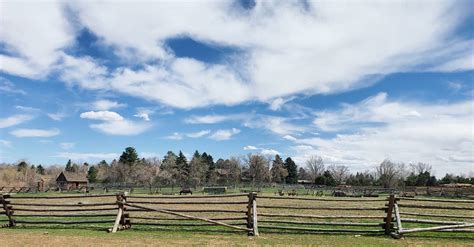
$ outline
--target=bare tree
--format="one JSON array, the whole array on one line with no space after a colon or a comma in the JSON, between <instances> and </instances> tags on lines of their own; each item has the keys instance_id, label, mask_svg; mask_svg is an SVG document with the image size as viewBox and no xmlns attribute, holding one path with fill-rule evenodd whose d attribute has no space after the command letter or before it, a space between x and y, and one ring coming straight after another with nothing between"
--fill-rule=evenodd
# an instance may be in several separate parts
<instances>
[{"instance_id":1,"label":"bare tree","mask_svg":"<svg viewBox=\"0 0 474 247\"><path fill-rule=\"evenodd\" d=\"M426 163L419 162L416 164L410 164L411 171L415 174L415 175L424 173L425 172L431 173L432 167L432 166Z\"/></svg>"},{"instance_id":2,"label":"bare tree","mask_svg":"<svg viewBox=\"0 0 474 247\"><path fill-rule=\"evenodd\" d=\"M257 184L259 185L270 180L269 163L268 159L265 156L256 154L249 154L247 164L248 162L249 170L249 175L252 182Z\"/></svg>"},{"instance_id":3,"label":"bare tree","mask_svg":"<svg viewBox=\"0 0 474 247\"><path fill-rule=\"evenodd\" d=\"M401 176L404 169L404 165L397 164L390 161L391 160L385 159L380 165L376 167L376 175L379 181L384 188L390 188L395 186Z\"/></svg>"},{"instance_id":4,"label":"bare tree","mask_svg":"<svg viewBox=\"0 0 474 247\"><path fill-rule=\"evenodd\" d=\"M347 166L343 165L330 165L328 168L328 169L333 177L336 181L339 184L343 183L346 179L349 173L349 170Z\"/></svg>"},{"instance_id":5,"label":"bare tree","mask_svg":"<svg viewBox=\"0 0 474 247\"><path fill-rule=\"evenodd\" d=\"M323 159L319 156L311 156L306 162L307 170L310 176L311 180L313 180L313 181L320 175L324 172L324 164Z\"/></svg>"}]
</instances>

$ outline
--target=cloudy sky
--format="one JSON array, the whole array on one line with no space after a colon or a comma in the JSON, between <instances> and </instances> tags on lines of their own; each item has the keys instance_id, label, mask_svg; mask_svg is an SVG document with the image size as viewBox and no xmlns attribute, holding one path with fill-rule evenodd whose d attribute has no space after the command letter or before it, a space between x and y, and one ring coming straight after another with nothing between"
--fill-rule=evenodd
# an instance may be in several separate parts
<instances>
[{"instance_id":1,"label":"cloudy sky","mask_svg":"<svg viewBox=\"0 0 474 247\"><path fill-rule=\"evenodd\" d=\"M162 156L169 150L191 154L197 149L211 153L217 158L254 153L290 155L301 165L309 155L321 155L328 164L345 164L354 171L370 169L384 159L407 163L420 161L430 163L438 175L448 172L465 174L474 171L474 6L468 1L236 1L151 1L134 3L126 1L79 1L69 4L50 1L0 1L0 162L15 162L23 158L37 164L64 164L68 158L78 161L112 160L127 146L135 146L142 156Z\"/></svg>"}]
</instances>

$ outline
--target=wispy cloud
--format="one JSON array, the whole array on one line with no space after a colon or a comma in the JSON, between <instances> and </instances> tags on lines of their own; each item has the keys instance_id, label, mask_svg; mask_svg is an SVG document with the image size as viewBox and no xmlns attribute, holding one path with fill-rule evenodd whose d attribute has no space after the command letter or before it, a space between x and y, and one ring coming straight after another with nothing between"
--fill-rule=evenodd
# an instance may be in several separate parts
<instances>
[{"instance_id":1,"label":"wispy cloud","mask_svg":"<svg viewBox=\"0 0 474 247\"><path fill-rule=\"evenodd\" d=\"M19 115L15 115L8 117L4 118L0 118L0 128L5 128L21 124L22 123L32 120L34 118L32 115L18 114Z\"/></svg>"},{"instance_id":2,"label":"wispy cloud","mask_svg":"<svg viewBox=\"0 0 474 247\"><path fill-rule=\"evenodd\" d=\"M61 149L63 149L67 150L72 149L74 148L76 144L71 142L64 142L59 144Z\"/></svg>"},{"instance_id":3,"label":"wispy cloud","mask_svg":"<svg viewBox=\"0 0 474 247\"><path fill-rule=\"evenodd\" d=\"M51 128L53 129L17 129L10 132L10 134L20 138L29 137L50 137L55 136L60 134L60 130L56 128Z\"/></svg>"},{"instance_id":4,"label":"wispy cloud","mask_svg":"<svg viewBox=\"0 0 474 247\"><path fill-rule=\"evenodd\" d=\"M101 100L98 100L92 103L91 105L93 110L100 111L104 111L126 107L126 104L120 103L118 102L105 99Z\"/></svg>"},{"instance_id":5,"label":"wispy cloud","mask_svg":"<svg viewBox=\"0 0 474 247\"><path fill-rule=\"evenodd\" d=\"M18 94L25 95L27 94L25 90L19 89L10 81L2 77L0 77L0 92L14 94Z\"/></svg>"},{"instance_id":6,"label":"wispy cloud","mask_svg":"<svg viewBox=\"0 0 474 247\"><path fill-rule=\"evenodd\" d=\"M61 152L57 154L52 157L67 159L70 159L76 161L82 161L101 160L105 159L106 160L110 160L118 157L120 155L117 153L91 153L83 152L85 153L73 152Z\"/></svg>"}]
</instances>

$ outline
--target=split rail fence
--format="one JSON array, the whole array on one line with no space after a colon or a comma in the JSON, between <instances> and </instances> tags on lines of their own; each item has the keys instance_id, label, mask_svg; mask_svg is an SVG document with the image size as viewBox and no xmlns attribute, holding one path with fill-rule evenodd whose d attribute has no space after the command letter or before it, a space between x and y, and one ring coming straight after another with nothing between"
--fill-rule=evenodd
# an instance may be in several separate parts
<instances>
[{"instance_id":1,"label":"split rail fence","mask_svg":"<svg viewBox=\"0 0 474 247\"><path fill-rule=\"evenodd\" d=\"M221 231L224 229L246 233L253 236L268 232L308 232L331 233L372 234L386 234L398 238L409 233L425 231L474 232L474 200L445 200L422 198L398 198L393 195L386 198L322 198L267 196L249 193L217 195L181 196L154 196L128 195L121 193L114 195L40 196L25 196L5 194L0 196L0 224L4 227L14 227L18 225L41 227L61 227L61 225L72 225L76 227L106 229L111 232L132 228L136 229L157 230Z\"/></svg>"}]
</instances>

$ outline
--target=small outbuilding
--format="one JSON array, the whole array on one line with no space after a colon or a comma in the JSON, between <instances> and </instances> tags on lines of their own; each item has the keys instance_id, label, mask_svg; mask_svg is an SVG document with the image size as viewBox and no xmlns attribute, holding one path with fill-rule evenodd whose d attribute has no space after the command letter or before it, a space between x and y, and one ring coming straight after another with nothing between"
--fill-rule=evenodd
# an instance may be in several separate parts
<instances>
[{"instance_id":1,"label":"small outbuilding","mask_svg":"<svg viewBox=\"0 0 474 247\"><path fill-rule=\"evenodd\" d=\"M57 178L56 180L58 188L62 190L72 190L79 189L85 187L87 187L88 183L87 175L84 173L65 172L61 172Z\"/></svg>"}]
</instances>

